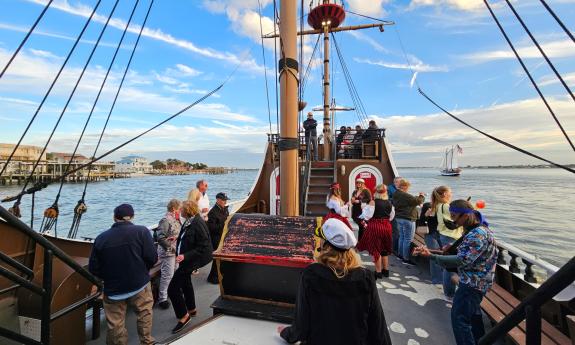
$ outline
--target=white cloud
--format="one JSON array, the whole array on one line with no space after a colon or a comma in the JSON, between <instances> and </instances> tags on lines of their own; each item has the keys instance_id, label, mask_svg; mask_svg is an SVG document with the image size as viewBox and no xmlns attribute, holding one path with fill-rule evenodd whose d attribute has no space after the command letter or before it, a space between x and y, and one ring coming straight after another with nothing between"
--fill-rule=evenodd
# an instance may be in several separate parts
<instances>
[{"instance_id":1,"label":"white cloud","mask_svg":"<svg viewBox=\"0 0 575 345\"><path fill-rule=\"evenodd\" d=\"M49 31L40 30L36 28L32 34L41 36L61 39L71 41L76 41L76 38L58 33L49 32ZM29 27L23 27L10 24L6 23L0 23L0 30L5 30L26 33L29 31ZM117 45L117 43L112 43L100 41L99 46L106 47L111 47L115 48ZM78 42L85 44L93 45L97 42L93 40L82 39ZM133 46L124 44L123 43L121 49L133 49Z\"/></svg>"},{"instance_id":2,"label":"white cloud","mask_svg":"<svg viewBox=\"0 0 575 345\"><path fill-rule=\"evenodd\" d=\"M194 77L199 75L203 73L202 72L184 64L176 64L176 67L181 74L185 76Z\"/></svg>"},{"instance_id":3,"label":"white cloud","mask_svg":"<svg viewBox=\"0 0 575 345\"><path fill-rule=\"evenodd\" d=\"M423 6L431 6L446 7L464 11L476 11L484 9L484 4L482 0L411 0L408 9L412 9Z\"/></svg>"},{"instance_id":4,"label":"white cloud","mask_svg":"<svg viewBox=\"0 0 575 345\"><path fill-rule=\"evenodd\" d=\"M357 13L369 16L381 17L387 15L386 11L384 10L383 6L389 2L388 0L347 0L347 4L350 10Z\"/></svg>"},{"instance_id":5,"label":"white cloud","mask_svg":"<svg viewBox=\"0 0 575 345\"><path fill-rule=\"evenodd\" d=\"M446 72L450 70L445 66L434 66L426 64L420 61L414 64L410 65L406 63L400 63L386 62L382 60L375 61L368 59L354 58L354 61L367 64L374 65L386 68L395 69L399 69L410 70L410 69L414 72Z\"/></svg>"},{"instance_id":6,"label":"white cloud","mask_svg":"<svg viewBox=\"0 0 575 345\"><path fill-rule=\"evenodd\" d=\"M439 153L447 146L458 144L465 148L464 165L486 165L525 163L523 155L505 147L460 124L443 113L424 115L402 115L386 117L370 116L382 127L388 128L386 134L390 141L392 151L399 165L426 166L437 166L440 162ZM488 133L513 144L560 163L575 163L569 146L538 97L484 108L462 110L454 112L459 118ZM575 130L575 114L571 100L566 98L552 98L552 106L561 117L562 124L572 136ZM532 163L537 161L527 160ZM489 157L485 156L488 151Z\"/></svg>"},{"instance_id":7,"label":"white cloud","mask_svg":"<svg viewBox=\"0 0 575 345\"><path fill-rule=\"evenodd\" d=\"M562 58L575 57L575 47L573 47L570 40L557 40L543 43L539 43L549 58ZM485 51L468 54L461 56L465 60L475 63L481 63L505 59L516 59L514 54L506 45L506 49ZM542 58L542 56L538 49L533 45L531 44L527 46L516 47L519 55L524 59Z\"/></svg>"},{"instance_id":8,"label":"white cloud","mask_svg":"<svg viewBox=\"0 0 575 345\"><path fill-rule=\"evenodd\" d=\"M546 86L550 85L559 84L560 82L554 74L552 75L547 75L542 77L538 83L541 86ZM571 73L569 73L562 75L563 80L565 81L568 86L575 87L575 72Z\"/></svg>"},{"instance_id":9,"label":"white cloud","mask_svg":"<svg viewBox=\"0 0 575 345\"><path fill-rule=\"evenodd\" d=\"M62 58L48 51L38 49L34 49L30 48L31 49L27 49L35 56L37 56L43 58L56 59L60 59Z\"/></svg>"},{"instance_id":10,"label":"white cloud","mask_svg":"<svg viewBox=\"0 0 575 345\"><path fill-rule=\"evenodd\" d=\"M228 62L235 65L240 64L252 71L256 71L263 72L263 68L257 64L253 58L242 56L227 52L221 52L214 49L200 47L190 41L176 38L168 33L164 33L161 29L153 29L145 27L142 32L142 36L169 44L192 52L207 57ZM88 18L92 12L92 8L82 4L72 5L66 0L57 0L52 3L51 8L57 9L70 14ZM124 30L127 24L124 20L113 18L108 25L120 30ZM141 25L131 24L127 31L136 34L140 32ZM96 13L92 19L100 23L105 23L107 18ZM27 0L27 1L46 6L47 0Z\"/></svg>"},{"instance_id":11,"label":"white cloud","mask_svg":"<svg viewBox=\"0 0 575 345\"><path fill-rule=\"evenodd\" d=\"M23 52L3 77L0 87L0 93L15 93L24 94L32 98L43 94L53 79L60 66L49 59L37 57ZM150 91L136 88L132 85L125 85L122 89L118 102L117 108L128 109L131 113L148 112L155 112L167 116L187 106L194 99L183 101L179 99L172 93L167 96L160 93L156 90ZM252 116L235 112L226 105L218 103L201 103L182 115L190 117L206 119L217 119L253 123L258 121ZM95 98L97 92L104 77L105 71L99 68L91 67L86 70L84 79L80 84L73 103L76 109L86 109L86 104L91 104ZM54 90L50 99L56 109L60 108L58 98L67 97L69 91L74 84L80 72L80 68L67 68L58 81L58 86ZM190 89L188 85L170 77L164 76L151 72L148 77L133 71L138 80L148 80L154 78L171 87L180 88L189 94L206 94L201 90ZM121 72L112 72L100 100L101 104L108 104L113 99L121 77ZM4 97L2 100L6 103L17 103L21 106L25 105L29 107L35 104L30 101ZM9 59L9 52L0 48L0 66ZM48 103L43 110L53 114L52 109L47 109ZM115 114L124 116L116 110ZM147 84L139 82L135 85ZM73 108L67 112L74 112Z\"/></svg>"}]
</instances>

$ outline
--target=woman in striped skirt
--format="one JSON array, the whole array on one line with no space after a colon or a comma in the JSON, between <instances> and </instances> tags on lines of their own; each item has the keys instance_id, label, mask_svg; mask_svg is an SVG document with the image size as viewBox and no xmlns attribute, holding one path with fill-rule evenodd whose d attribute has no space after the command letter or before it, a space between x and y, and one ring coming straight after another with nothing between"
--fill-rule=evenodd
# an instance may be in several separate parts
<instances>
[{"instance_id":1,"label":"woman in striped skirt","mask_svg":"<svg viewBox=\"0 0 575 345\"><path fill-rule=\"evenodd\" d=\"M359 241L356 247L358 251L368 251L373 258L377 278L389 277L389 266L388 257L392 252L392 229L390 221L393 219L395 211L387 195L387 187L383 184L376 186L376 192L373 199L364 209L360 218L367 222L366 231Z\"/></svg>"}]
</instances>

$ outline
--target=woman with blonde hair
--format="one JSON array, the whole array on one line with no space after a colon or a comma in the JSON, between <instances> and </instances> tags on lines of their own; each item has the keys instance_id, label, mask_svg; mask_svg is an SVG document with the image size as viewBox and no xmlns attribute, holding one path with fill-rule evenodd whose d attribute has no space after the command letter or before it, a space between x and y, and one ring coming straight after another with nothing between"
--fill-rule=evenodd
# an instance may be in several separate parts
<instances>
[{"instance_id":1,"label":"woman with blonde hair","mask_svg":"<svg viewBox=\"0 0 575 345\"><path fill-rule=\"evenodd\" d=\"M463 227L453 226L453 222L450 216L449 209L449 203L451 202L452 194L451 189L447 186L440 186L435 188L431 197L431 212L435 212L438 224L439 240L440 249L451 245L463 235ZM446 297L451 298L455 295L457 276L456 272L450 272L446 269L443 269L443 290Z\"/></svg>"},{"instance_id":2,"label":"woman with blonde hair","mask_svg":"<svg viewBox=\"0 0 575 345\"><path fill-rule=\"evenodd\" d=\"M373 258L376 278L389 277L389 265L388 256L393 252L392 243L392 227L390 221L394 219L395 210L388 198L387 188L385 184L381 184L376 187L376 192L373 199L363 210L361 218L367 221L366 230L364 234L359 240L357 247L357 251L368 251Z\"/></svg>"},{"instance_id":3,"label":"woman with blonde hair","mask_svg":"<svg viewBox=\"0 0 575 345\"><path fill-rule=\"evenodd\" d=\"M168 294L178 321L177 325L172 330L173 334L181 331L197 313L196 308L194 291L191 279L191 273L212 261L212 254L213 250L208 228L205 222L201 216L199 207L197 203L192 201L185 201L182 205L181 212L181 216L186 218L179 235L176 246L176 263L179 265L168 287Z\"/></svg>"},{"instance_id":4,"label":"woman with blonde hair","mask_svg":"<svg viewBox=\"0 0 575 345\"><path fill-rule=\"evenodd\" d=\"M316 236L321 238L320 252L315 263L310 265L303 271L299 287L294 320L291 326L278 329L282 338L289 343L301 341L309 345L329 344L334 345L392 344L387 328L373 273L361 267L360 259L353 248L357 241L344 223L337 219L328 219L316 232Z\"/></svg>"}]
</instances>

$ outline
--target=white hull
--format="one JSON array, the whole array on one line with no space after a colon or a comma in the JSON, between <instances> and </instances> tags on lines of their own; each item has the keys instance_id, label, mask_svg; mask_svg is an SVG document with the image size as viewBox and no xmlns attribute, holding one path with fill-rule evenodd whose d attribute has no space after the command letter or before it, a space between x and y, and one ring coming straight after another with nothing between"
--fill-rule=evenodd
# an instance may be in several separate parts
<instances>
[{"instance_id":1,"label":"white hull","mask_svg":"<svg viewBox=\"0 0 575 345\"><path fill-rule=\"evenodd\" d=\"M441 175L444 176L460 176L461 172L462 171L441 171Z\"/></svg>"}]
</instances>

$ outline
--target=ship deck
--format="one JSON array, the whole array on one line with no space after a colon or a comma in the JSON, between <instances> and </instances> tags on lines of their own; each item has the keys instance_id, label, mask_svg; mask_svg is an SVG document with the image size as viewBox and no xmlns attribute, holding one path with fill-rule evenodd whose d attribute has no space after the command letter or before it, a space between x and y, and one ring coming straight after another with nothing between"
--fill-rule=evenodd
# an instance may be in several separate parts
<instances>
[{"instance_id":1,"label":"ship deck","mask_svg":"<svg viewBox=\"0 0 575 345\"><path fill-rule=\"evenodd\" d=\"M426 262L422 262L415 266L407 266L395 257L390 256L390 277L377 281L378 290L393 343L414 345L421 344L439 345L454 344L454 340L451 329L450 314L451 303L443 296L442 290L431 283ZM219 295L219 289L217 285L207 284L206 279L209 269L209 265L200 270L200 274L192 276L195 291L198 314L189 325L188 329L203 322L212 316L210 305ZM163 343L172 337L171 330L177 321L171 308L164 310L154 307L153 334L158 342ZM243 342L237 337L241 334L234 332L221 332L222 339L215 343L234 344L254 344L253 339ZM131 311L127 318L127 325L130 339L128 344L138 344L135 315ZM105 344L106 325L103 318L102 323L102 333L98 339L86 343L91 345ZM370 258L365 252L361 256L367 268L374 269ZM279 345L281 342L279 336L275 335ZM276 327L267 328L274 330Z\"/></svg>"}]
</instances>

